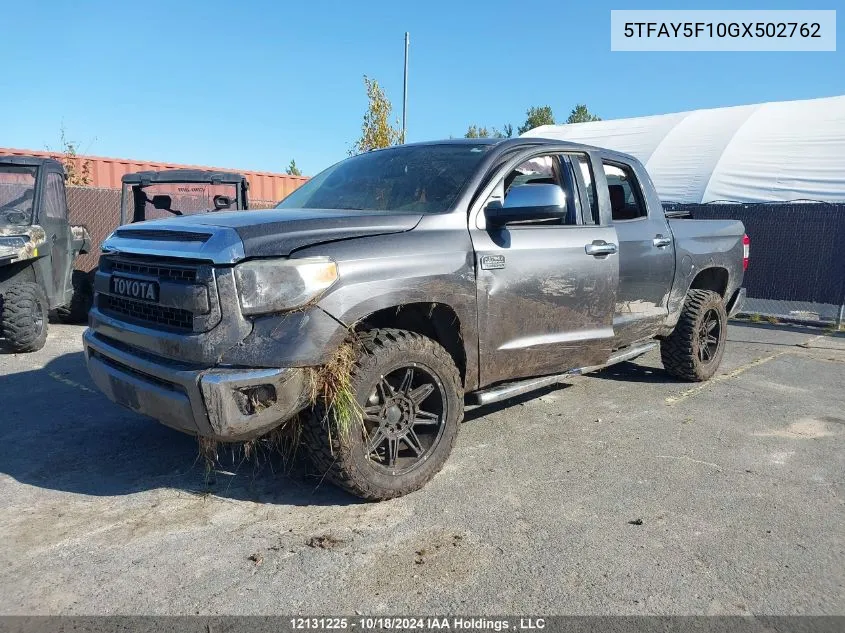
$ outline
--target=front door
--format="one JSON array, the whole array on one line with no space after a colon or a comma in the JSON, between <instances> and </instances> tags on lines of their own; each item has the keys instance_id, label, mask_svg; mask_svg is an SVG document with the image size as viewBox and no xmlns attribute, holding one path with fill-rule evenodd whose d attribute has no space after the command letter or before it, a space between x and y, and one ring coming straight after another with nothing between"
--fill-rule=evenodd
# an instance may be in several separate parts
<instances>
[{"instance_id":1,"label":"front door","mask_svg":"<svg viewBox=\"0 0 845 633\"><path fill-rule=\"evenodd\" d=\"M50 264L44 268L49 270L50 280L44 283L51 309L63 305L70 301L72 290L70 281L73 263L72 252L72 238L67 216L67 207L65 194L64 179L61 174L48 172L44 181L42 203L39 210L39 223L46 233L47 243L44 248L50 248Z\"/></svg>"},{"instance_id":2,"label":"front door","mask_svg":"<svg viewBox=\"0 0 845 633\"><path fill-rule=\"evenodd\" d=\"M613 254L589 254L592 245L616 245L616 235L613 226L587 223L584 219L596 199L593 178L587 185L592 196L586 195L585 182L577 166L579 161L591 169L589 155L557 153L538 156L524 156L508 163L491 181L471 214L470 227L476 261L481 387L517 378L561 373L571 369L602 364L609 358L614 334L612 316L618 278L618 257ZM568 211L565 220L487 228L482 208L489 204L501 204L512 185L556 184L564 190Z\"/></svg>"}]
</instances>

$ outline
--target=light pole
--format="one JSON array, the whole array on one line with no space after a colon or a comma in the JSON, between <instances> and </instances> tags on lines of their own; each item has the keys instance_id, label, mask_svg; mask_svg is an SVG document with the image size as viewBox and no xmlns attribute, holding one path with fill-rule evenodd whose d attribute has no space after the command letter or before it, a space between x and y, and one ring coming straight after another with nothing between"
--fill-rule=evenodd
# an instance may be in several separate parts
<instances>
[{"instance_id":1,"label":"light pole","mask_svg":"<svg viewBox=\"0 0 845 633\"><path fill-rule=\"evenodd\" d=\"M408 94L408 72L409 50L409 45L410 41L409 32L405 32L405 37L404 73L403 103L402 116L402 143L406 143L407 102Z\"/></svg>"}]
</instances>

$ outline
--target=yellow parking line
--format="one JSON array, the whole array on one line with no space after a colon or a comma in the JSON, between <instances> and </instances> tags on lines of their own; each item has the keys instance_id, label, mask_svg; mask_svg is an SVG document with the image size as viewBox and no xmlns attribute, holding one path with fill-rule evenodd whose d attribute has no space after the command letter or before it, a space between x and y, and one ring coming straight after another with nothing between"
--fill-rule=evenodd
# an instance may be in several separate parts
<instances>
[{"instance_id":1,"label":"yellow parking line","mask_svg":"<svg viewBox=\"0 0 845 633\"><path fill-rule=\"evenodd\" d=\"M47 373L50 377L66 385L76 388L85 392L92 393L96 393L93 389L69 379L57 373L51 371Z\"/></svg>"},{"instance_id":2,"label":"yellow parking line","mask_svg":"<svg viewBox=\"0 0 845 633\"><path fill-rule=\"evenodd\" d=\"M766 357L757 359L739 367L728 373L719 375L697 386L687 390L675 396L668 397L664 400L668 405L672 405L687 399L707 389L712 385L735 377L750 369L766 363L790 352L783 351Z\"/></svg>"},{"instance_id":3,"label":"yellow parking line","mask_svg":"<svg viewBox=\"0 0 845 633\"><path fill-rule=\"evenodd\" d=\"M733 378L752 368L759 366L786 354L796 354L799 350L785 350L766 357L757 359L739 367L728 373L717 376L697 386L687 390L675 396L670 396L665 399L666 404L670 406L696 395L707 389L712 385L719 382ZM822 334L810 338L804 342L796 344L795 347L807 348L813 342L826 336Z\"/></svg>"}]
</instances>

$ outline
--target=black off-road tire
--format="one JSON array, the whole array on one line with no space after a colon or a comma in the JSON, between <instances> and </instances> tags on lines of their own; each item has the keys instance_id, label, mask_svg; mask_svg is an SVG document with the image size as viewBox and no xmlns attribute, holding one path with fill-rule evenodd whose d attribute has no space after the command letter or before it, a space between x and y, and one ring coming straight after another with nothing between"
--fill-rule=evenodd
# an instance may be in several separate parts
<instances>
[{"instance_id":1,"label":"black off-road tire","mask_svg":"<svg viewBox=\"0 0 845 633\"><path fill-rule=\"evenodd\" d=\"M696 289L689 291L678 322L672 334L661 342L661 356L663 365L667 372L674 376L688 381L699 382L709 380L719 367L724 351L727 332L727 313L721 296L716 292ZM714 318L717 322L717 331L713 336L716 346L708 355L707 351L702 351L702 329L706 316L711 323Z\"/></svg>"},{"instance_id":2,"label":"black off-road tire","mask_svg":"<svg viewBox=\"0 0 845 633\"><path fill-rule=\"evenodd\" d=\"M4 287L0 291L0 334L4 338L3 345L15 352L30 352L39 350L44 346L47 336L49 306L45 291L35 282L17 282Z\"/></svg>"},{"instance_id":3,"label":"black off-road tire","mask_svg":"<svg viewBox=\"0 0 845 633\"><path fill-rule=\"evenodd\" d=\"M324 406L319 404L303 418L302 439L319 476L365 500L376 501L398 497L420 489L440 470L451 452L463 415L464 395L460 375L450 354L436 342L419 334L397 329L376 329L359 334L355 343L357 355L351 377L352 392L362 411L379 383L388 374L410 366L421 368L436 380L441 390L437 395L444 403L441 419L442 432L432 444L425 459L420 459L410 471L399 474L389 474L373 462L365 452L365 434L362 425L356 423L345 441L338 437L332 426L333 422L326 414Z\"/></svg>"},{"instance_id":4,"label":"black off-road tire","mask_svg":"<svg viewBox=\"0 0 845 633\"><path fill-rule=\"evenodd\" d=\"M74 270L72 274L72 280L73 294L70 303L56 309L56 315L62 323L73 324L87 323L88 313L93 305L94 292L92 276L90 274L80 270Z\"/></svg>"}]
</instances>

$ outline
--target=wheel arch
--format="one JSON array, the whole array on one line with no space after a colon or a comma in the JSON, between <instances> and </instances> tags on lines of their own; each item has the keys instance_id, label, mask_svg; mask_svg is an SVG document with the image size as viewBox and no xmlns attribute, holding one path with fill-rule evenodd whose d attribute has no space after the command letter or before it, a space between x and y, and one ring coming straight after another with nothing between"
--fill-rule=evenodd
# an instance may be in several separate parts
<instances>
[{"instance_id":1,"label":"wheel arch","mask_svg":"<svg viewBox=\"0 0 845 633\"><path fill-rule=\"evenodd\" d=\"M464 342L464 334L460 318L455 310L448 304L433 302L416 302L397 305L379 309L358 320L353 327L354 331L359 332L379 328L394 328L410 331L428 337L440 344L450 355L459 371L463 385L467 386L467 352Z\"/></svg>"},{"instance_id":2,"label":"wheel arch","mask_svg":"<svg viewBox=\"0 0 845 633\"><path fill-rule=\"evenodd\" d=\"M729 286L730 276L727 268L720 266L713 266L702 269L698 272L692 281L688 289L687 294L692 290L709 290L717 293L724 299Z\"/></svg>"}]
</instances>

